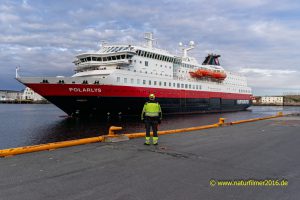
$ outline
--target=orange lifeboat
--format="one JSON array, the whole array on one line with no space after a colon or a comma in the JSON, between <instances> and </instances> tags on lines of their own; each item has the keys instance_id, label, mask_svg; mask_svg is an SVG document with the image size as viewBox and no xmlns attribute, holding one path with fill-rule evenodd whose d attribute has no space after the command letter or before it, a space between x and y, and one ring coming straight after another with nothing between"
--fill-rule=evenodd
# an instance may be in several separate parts
<instances>
[{"instance_id":1,"label":"orange lifeboat","mask_svg":"<svg viewBox=\"0 0 300 200\"><path fill-rule=\"evenodd\" d=\"M200 69L199 71L201 72L203 76L210 77L214 74L213 73L211 70L205 69Z\"/></svg>"},{"instance_id":2,"label":"orange lifeboat","mask_svg":"<svg viewBox=\"0 0 300 200\"><path fill-rule=\"evenodd\" d=\"M200 71L199 69L193 72L192 71L190 72L189 73L191 77L195 78L199 78L203 77L203 75Z\"/></svg>"},{"instance_id":3,"label":"orange lifeboat","mask_svg":"<svg viewBox=\"0 0 300 200\"><path fill-rule=\"evenodd\" d=\"M226 73L222 72L213 72L212 77L216 79L223 80L227 77Z\"/></svg>"},{"instance_id":4,"label":"orange lifeboat","mask_svg":"<svg viewBox=\"0 0 300 200\"><path fill-rule=\"evenodd\" d=\"M197 76L197 74L196 73L191 71L190 73L189 71L189 73L192 78L196 78Z\"/></svg>"}]
</instances>

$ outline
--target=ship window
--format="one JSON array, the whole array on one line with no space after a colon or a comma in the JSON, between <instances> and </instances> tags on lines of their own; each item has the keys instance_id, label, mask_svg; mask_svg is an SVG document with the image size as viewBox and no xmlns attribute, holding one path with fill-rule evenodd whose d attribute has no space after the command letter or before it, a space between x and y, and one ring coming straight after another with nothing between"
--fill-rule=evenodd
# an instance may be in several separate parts
<instances>
[{"instance_id":1,"label":"ship window","mask_svg":"<svg viewBox=\"0 0 300 200\"><path fill-rule=\"evenodd\" d=\"M141 51L141 56L144 56L144 51Z\"/></svg>"},{"instance_id":2,"label":"ship window","mask_svg":"<svg viewBox=\"0 0 300 200\"><path fill-rule=\"evenodd\" d=\"M140 79L137 79L137 84L140 84Z\"/></svg>"},{"instance_id":3,"label":"ship window","mask_svg":"<svg viewBox=\"0 0 300 200\"><path fill-rule=\"evenodd\" d=\"M159 55L160 54L156 54L155 57L155 59L158 59Z\"/></svg>"},{"instance_id":4,"label":"ship window","mask_svg":"<svg viewBox=\"0 0 300 200\"><path fill-rule=\"evenodd\" d=\"M107 59L108 59L109 62L111 59L110 55Z\"/></svg>"},{"instance_id":5,"label":"ship window","mask_svg":"<svg viewBox=\"0 0 300 200\"><path fill-rule=\"evenodd\" d=\"M145 66L148 66L148 61L145 61Z\"/></svg>"},{"instance_id":6,"label":"ship window","mask_svg":"<svg viewBox=\"0 0 300 200\"><path fill-rule=\"evenodd\" d=\"M127 83L127 78L124 78L124 83Z\"/></svg>"},{"instance_id":7,"label":"ship window","mask_svg":"<svg viewBox=\"0 0 300 200\"><path fill-rule=\"evenodd\" d=\"M117 77L117 82L120 82L120 77Z\"/></svg>"},{"instance_id":8,"label":"ship window","mask_svg":"<svg viewBox=\"0 0 300 200\"><path fill-rule=\"evenodd\" d=\"M151 85L151 80L149 80L149 85Z\"/></svg>"},{"instance_id":9,"label":"ship window","mask_svg":"<svg viewBox=\"0 0 300 200\"><path fill-rule=\"evenodd\" d=\"M180 84L178 82L177 84L177 88L180 88Z\"/></svg>"},{"instance_id":10,"label":"ship window","mask_svg":"<svg viewBox=\"0 0 300 200\"><path fill-rule=\"evenodd\" d=\"M152 53L148 52L147 51L147 56L148 58L152 56L150 54Z\"/></svg>"},{"instance_id":11,"label":"ship window","mask_svg":"<svg viewBox=\"0 0 300 200\"><path fill-rule=\"evenodd\" d=\"M171 83L169 81L169 87L171 87Z\"/></svg>"},{"instance_id":12,"label":"ship window","mask_svg":"<svg viewBox=\"0 0 300 200\"><path fill-rule=\"evenodd\" d=\"M200 91L201 90L201 86L199 86Z\"/></svg>"},{"instance_id":13,"label":"ship window","mask_svg":"<svg viewBox=\"0 0 300 200\"><path fill-rule=\"evenodd\" d=\"M173 87L175 87L175 85L177 84L173 83Z\"/></svg>"},{"instance_id":14,"label":"ship window","mask_svg":"<svg viewBox=\"0 0 300 200\"><path fill-rule=\"evenodd\" d=\"M121 59L120 55L118 55L116 56L117 60L120 60Z\"/></svg>"},{"instance_id":15,"label":"ship window","mask_svg":"<svg viewBox=\"0 0 300 200\"><path fill-rule=\"evenodd\" d=\"M191 84L189 84L189 89L191 89Z\"/></svg>"},{"instance_id":16,"label":"ship window","mask_svg":"<svg viewBox=\"0 0 300 200\"><path fill-rule=\"evenodd\" d=\"M188 84L185 84L185 88L188 88Z\"/></svg>"},{"instance_id":17,"label":"ship window","mask_svg":"<svg viewBox=\"0 0 300 200\"><path fill-rule=\"evenodd\" d=\"M101 57L99 57L98 56L97 61L102 61Z\"/></svg>"},{"instance_id":18,"label":"ship window","mask_svg":"<svg viewBox=\"0 0 300 200\"><path fill-rule=\"evenodd\" d=\"M143 85L147 84L146 83L146 80L143 80Z\"/></svg>"},{"instance_id":19,"label":"ship window","mask_svg":"<svg viewBox=\"0 0 300 200\"><path fill-rule=\"evenodd\" d=\"M135 79L131 78L131 84L134 84L134 80Z\"/></svg>"},{"instance_id":20,"label":"ship window","mask_svg":"<svg viewBox=\"0 0 300 200\"><path fill-rule=\"evenodd\" d=\"M113 52L118 48L116 47L114 47L109 51Z\"/></svg>"},{"instance_id":21,"label":"ship window","mask_svg":"<svg viewBox=\"0 0 300 200\"><path fill-rule=\"evenodd\" d=\"M91 61L91 57L87 57L87 61Z\"/></svg>"},{"instance_id":22,"label":"ship window","mask_svg":"<svg viewBox=\"0 0 300 200\"><path fill-rule=\"evenodd\" d=\"M154 81L154 85L158 84L157 83L157 81Z\"/></svg>"},{"instance_id":23,"label":"ship window","mask_svg":"<svg viewBox=\"0 0 300 200\"><path fill-rule=\"evenodd\" d=\"M125 59L125 55L123 55L125 54L121 55L121 59Z\"/></svg>"},{"instance_id":24,"label":"ship window","mask_svg":"<svg viewBox=\"0 0 300 200\"><path fill-rule=\"evenodd\" d=\"M103 61L107 61L107 57L103 57Z\"/></svg>"},{"instance_id":25,"label":"ship window","mask_svg":"<svg viewBox=\"0 0 300 200\"><path fill-rule=\"evenodd\" d=\"M184 88L184 84L181 84L181 88Z\"/></svg>"},{"instance_id":26,"label":"ship window","mask_svg":"<svg viewBox=\"0 0 300 200\"><path fill-rule=\"evenodd\" d=\"M112 56L112 60L116 60L116 56Z\"/></svg>"},{"instance_id":27,"label":"ship window","mask_svg":"<svg viewBox=\"0 0 300 200\"><path fill-rule=\"evenodd\" d=\"M96 61L97 60L96 57L92 57L92 61Z\"/></svg>"}]
</instances>

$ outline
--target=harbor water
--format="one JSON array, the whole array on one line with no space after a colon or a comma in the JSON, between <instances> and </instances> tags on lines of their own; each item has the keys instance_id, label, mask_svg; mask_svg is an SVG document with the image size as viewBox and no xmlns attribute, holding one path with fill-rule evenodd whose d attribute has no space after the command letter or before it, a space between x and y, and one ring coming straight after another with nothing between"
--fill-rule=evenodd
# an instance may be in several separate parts
<instances>
[{"instance_id":1,"label":"harbor water","mask_svg":"<svg viewBox=\"0 0 300 200\"><path fill-rule=\"evenodd\" d=\"M129 118L125 117L116 119L90 119L78 119L68 118L65 113L64 113L52 104L0 104L0 149L22 146L39 144L69 140L90 137L107 134L108 129L111 125L122 126L123 130L119 133L131 133L144 131L144 124L137 118ZM189 127L216 123L220 117L226 118L226 121L231 121L273 115L281 111L284 113L293 113L300 112L300 107L263 106L252 106L246 111L226 113L202 114L168 116L164 116L162 123L159 127L159 130L164 130Z\"/></svg>"}]
</instances>

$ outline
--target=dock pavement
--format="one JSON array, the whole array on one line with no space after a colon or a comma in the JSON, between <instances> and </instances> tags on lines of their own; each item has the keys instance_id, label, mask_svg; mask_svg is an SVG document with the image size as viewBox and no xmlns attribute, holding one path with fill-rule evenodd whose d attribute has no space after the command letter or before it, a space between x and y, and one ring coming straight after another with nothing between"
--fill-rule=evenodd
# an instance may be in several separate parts
<instances>
[{"instance_id":1,"label":"dock pavement","mask_svg":"<svg viewBox=\"0 0 300 200\"><path fill-rule=\"evenodd\" d=\"M153 200L234 199L282 199L295 200L300 198L300 116L289 116L235 125L197 131L160 136L158 146L143 146L143 138L115 143L97 143L13 156L0 159L0 200L40 200L56 199L71 200L83 199L108 200Z\"/></svg>"}]
</instances>

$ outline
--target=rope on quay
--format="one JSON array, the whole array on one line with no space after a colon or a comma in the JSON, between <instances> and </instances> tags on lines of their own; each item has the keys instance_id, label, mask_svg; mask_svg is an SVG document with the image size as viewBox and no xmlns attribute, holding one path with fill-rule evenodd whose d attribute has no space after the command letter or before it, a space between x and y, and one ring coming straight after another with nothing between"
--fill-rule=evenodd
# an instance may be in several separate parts
<instances>
[{"instance_id":1,"label":"rope on quay","mask_svg":"<svg viewBox=\"0 0 300 200\"><path fill-rule=\"evenodd\" d=\"M142 137L145 137L145 132L135 133L120 134L116 134L115 131L122 130L122 127L111 126L107 135L100 136L74 140L58 142L43 144L37 145L12 148L0 150L0 157L7 157L15 155L28 153L55 149L67 147L80 145L99 142L111 142L114 140L108 140L106 139L122 138L126 138L130 139ZM218 123L214 124L194 127L170 130L158 131L159 136L160 135L172 134L177 133L188 132L213 128L244 123L257 121L286 116L292 115L294 114L288 114L284 115L282 112L278 112L277 115L258 118L249 119L230 122L225 122L225 118L220 118ZM125 141L121 139L120 141Z\"/></svg>"}]
</instances>

